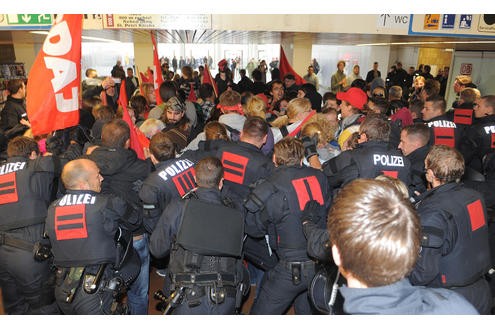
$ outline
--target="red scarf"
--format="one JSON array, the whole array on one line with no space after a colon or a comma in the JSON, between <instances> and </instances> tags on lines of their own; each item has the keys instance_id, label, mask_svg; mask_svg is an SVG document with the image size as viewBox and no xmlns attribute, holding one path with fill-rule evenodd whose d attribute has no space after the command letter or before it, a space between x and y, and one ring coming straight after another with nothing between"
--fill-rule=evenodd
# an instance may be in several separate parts
<instances>
[{"instance_id":1,"label":"red scarf","mask_svg":"<svg viewBox=\"0 0 495 328\"><path fill-rule=\"evenodd\" d=\"M239 114L244 116L244 114L243 109L241 104L239 102L239 104L232 106L226 106L219 104L217 105L217 109L218 108L225 112L226 111L234 111L239 113Z\"/></svg>"}]
</instances>

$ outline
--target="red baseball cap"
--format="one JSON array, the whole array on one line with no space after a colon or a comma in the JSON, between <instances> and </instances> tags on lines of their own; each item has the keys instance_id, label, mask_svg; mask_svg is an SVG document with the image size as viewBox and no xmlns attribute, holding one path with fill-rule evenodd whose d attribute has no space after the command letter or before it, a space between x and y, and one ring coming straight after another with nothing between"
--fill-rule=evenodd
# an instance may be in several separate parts
<instances>
[{"instance_id":1,"label":"red baseball cap","mask_svg":"<svg viewBox=\"0 0 495 328\"><path fill-rule=\"evenodd\" d=\"M351 105L356 108L363 110L364 105L368 102L368 98L366 94L362 89L356 87L352 87L347 90L348 91L342 92L338 92L336 96L337 99L346 101Z\"/></svg>"}]
</instances>

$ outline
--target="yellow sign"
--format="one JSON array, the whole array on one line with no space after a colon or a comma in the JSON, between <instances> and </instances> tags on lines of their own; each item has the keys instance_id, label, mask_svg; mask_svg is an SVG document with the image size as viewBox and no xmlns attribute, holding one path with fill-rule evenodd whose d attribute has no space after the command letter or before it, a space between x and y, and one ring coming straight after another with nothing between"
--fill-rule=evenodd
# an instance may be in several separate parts
<instances>
[{"instance_id":1,"label":"yellow sign","mask_svg":"<svg viewBox=\"0 0 495 328\"><path fill-rule=\"evenodd\" d=\"M424 29L427 30L438 30L440 22L440 14L425 14L424 19Z\"/></svg>"}]
</instances>

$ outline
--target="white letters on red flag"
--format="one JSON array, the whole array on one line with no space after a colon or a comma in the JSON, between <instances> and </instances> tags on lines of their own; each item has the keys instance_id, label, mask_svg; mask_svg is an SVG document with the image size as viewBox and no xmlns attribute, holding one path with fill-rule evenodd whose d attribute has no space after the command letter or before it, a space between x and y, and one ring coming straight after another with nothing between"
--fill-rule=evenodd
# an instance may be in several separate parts
<instances>
[{"instance_id":1,"label":"white letters on red flag","mask_svg":"<svg viewBox=\"0 0 495 328\"><path fill-rule=\"evenodd\" d=\"M153 80L155 92L156 97L157 105L159 105L163 102L161 98L159 93L159 89L160 85L164 82L163 77L161 71L161 67L158 55L156 41L152 31L150 32L153 45L153 63L154 67L153 74Z\"/></svg>"},{"instance_id":2,"label":"white letters on red flag","mask_svg":"<svg viewBox=\"0 0 495 328\"><path fill-rule=\"evenodd\" d=\"M31 126L33 135L39 135L77 125L79 121L79 100L81 72L81 52L82 14L65 14L58 15L46 38L40 51L28 75L27 92L27 111Z\"/></svg>"}]
</instances>

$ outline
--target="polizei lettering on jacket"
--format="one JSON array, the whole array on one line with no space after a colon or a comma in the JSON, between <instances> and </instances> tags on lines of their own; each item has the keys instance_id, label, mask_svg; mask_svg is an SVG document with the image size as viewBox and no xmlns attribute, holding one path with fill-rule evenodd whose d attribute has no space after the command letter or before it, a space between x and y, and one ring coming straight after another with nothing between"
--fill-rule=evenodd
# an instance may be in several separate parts
<instances>
[{"instance_id":1,"label":"polizei lettering on jacket","mask_svg":"<svg viewBox=\"0 0 495 328\"><path fill-rule=\"evenodd\" d=\"M427 123L428 127L435 127L452 128L456 128L456 124L454 122L443 120L436 120L438 121L434 121Z\"/></svg>"},{"instance_id":2,"label":"polizei lettering on jacket","mask_svg":"<svg viewBox=\"0 0 495 328\"><path fill-rule=\"evenodd\" d=\"M80 205L95 204L96 198L96 197L90 194L66 194L66 195L62 197L58 204L58 206Z\"/></svg>"},{"instance_id":3,"label":"polizei lettering on jacket","mask_svg":"<svg viewBox=\"0 0 495 328\"><path fill-rule=\"evenodd\" d=\"M486 134L490 134L495 133L495 125L491 125L493 126L485 126L484 129Z\"/></svg>"},{"instance_id":4,"label":"polizei lettering on jacket","mask_svg":"<svg viewBox=\"0 0 495 328\"><path fill-rule=\"evenodd\" d=\"M194 163L189 160L185 159L183 160L179 160L163 169L157 174L165 181L167 181L169 177L172 177L178 174L183 172L194 165Z\"/></svg>"},{"instance_id":5,"label":"polizei lettering on jacket","mask_svg":"<svg viewBox=\"0 0 495 328\"><path fill-rule=\"evenodd\" d=\"M26 162L16 162L12 163L5 163L4 165L0 166L0 175L18 171L24 169Z\"/></svg>"},{"instance_id":6,"label":"polizei lettering on jacket","mask_svg":"<svg viewBox=\"0 0 495 328\"><path fill-rule=\"evenodd\" d=\"M374 165L378 165L380 164L383 166L395 166L404 167L404 161L402 156L398 156L381 154L373 154L373 159Z\"/></svg>"}]
</instances>

